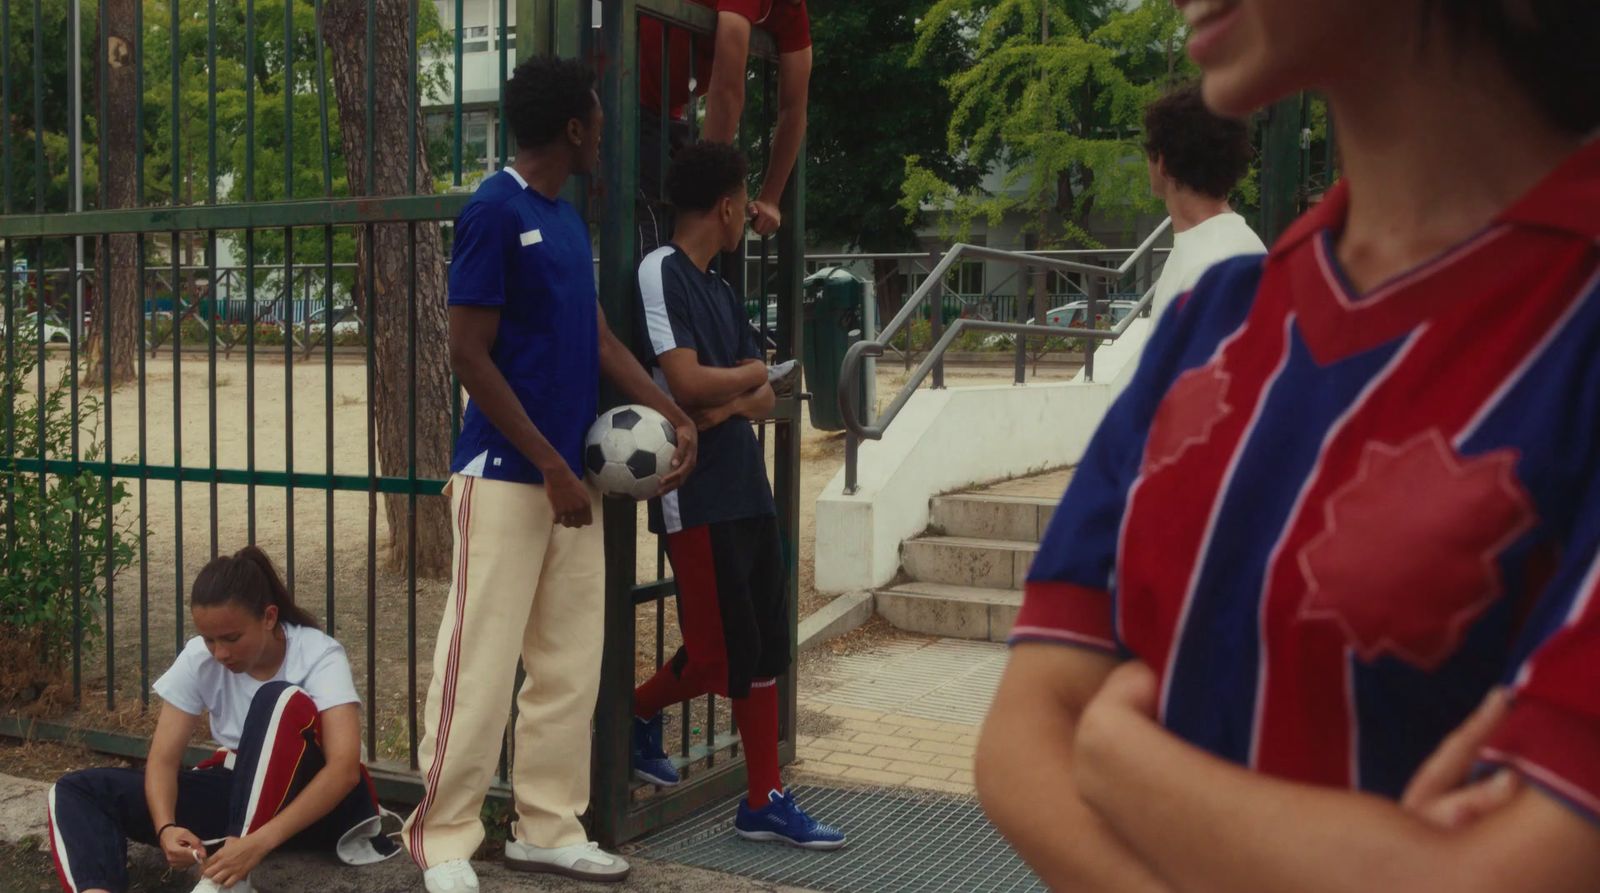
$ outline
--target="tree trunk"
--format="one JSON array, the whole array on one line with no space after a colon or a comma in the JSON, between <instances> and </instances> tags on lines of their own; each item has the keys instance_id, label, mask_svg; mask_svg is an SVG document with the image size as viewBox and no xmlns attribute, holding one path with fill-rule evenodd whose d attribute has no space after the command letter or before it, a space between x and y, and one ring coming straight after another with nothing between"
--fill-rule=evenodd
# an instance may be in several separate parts
<instances>
[{"instance_id":1,"label":"tree trunk","mask_svg":"<svg viewBox=\"0 0 1600 893\"><path fill-rule=\"evenodd\" d=\"M101 130L105 161L106 207L116 209L136 206L136 150L135 105L139 99L136 92L135 21L138 0L107 0L105 28L95 46L107 54L106 77L100 87L107 99L108 114ZM98 307L91 308L91 322L86 349L89 382L103 382L105 365L109 363L113 385L131 381L136 375L139 323L143 311L138 298L138 261L136 237L128 233L109 236L109 257L95 244ZM108 293L111 308L109 332L103 300Z\"/></svg>"},{"instance_id":2,"label":"tree trunk","mask_svg":"<svg viewBox=\"0 0 1600 893\"><path fill-rule=\"evenodd\" d=\"M365 332L374 341L377 448L381 470L390 477L407 474L409 393L414 378L416 422L416 476L441 479L449 472L451 420L450 377L447 354L446 278L440 226L435 222L415 223L413 243L408 224L381 224L358 229L355 300ZM370 61L366 50L366 0L332 0L325 4L321 26L330 55L350 194L366 194L366 138L376 141L373 195L405 195L409 190L408 149L411 126L421 135L421 115L408 100L408 8L404 0L376 0L376 55ZM416 566L420 575L443 578L448 572L452 547L448 505L442 496L418 497ZM392 538L390 556L399 568L406 564L408 536L408 496L385 496L386 515ZM418 194L434 192L421 138L414 171ZM373 65L375 134L365 134L367 109L366 70ZM409 338L413 275L415 280L416 368L410 367Z\"/></svg>"}]
</instances>

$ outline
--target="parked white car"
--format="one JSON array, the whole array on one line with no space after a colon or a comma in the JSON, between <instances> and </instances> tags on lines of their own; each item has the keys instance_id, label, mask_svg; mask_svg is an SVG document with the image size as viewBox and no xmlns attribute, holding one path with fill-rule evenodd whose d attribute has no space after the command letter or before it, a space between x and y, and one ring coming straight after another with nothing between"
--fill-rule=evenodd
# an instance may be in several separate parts
<instances>
[{"instance_id":1,"label":"parked white car","mask_svg":"<svg viewBox=\"0 0 1600 893\"><path fill-rule=\"evenodd\" d=\"M334 335L358 334L361 330L361 325L354 307L333 308L334 323L332 327ZM327 314L324 310L317 310L312 316L308 324L311 331L319 333L323 331Z\"/></svg>"},{"instance_id":2,"label":"parked white car","mask_svg":"<svg viewBox=\"0 0 1600 893\"><path fill-rule=\"evenodd\" d=\"M18 339L23 343L35 343L38 336L39 319L37 313L28 313L17 318ZM52 318L47 316L43 321L44 341L53 344L66 344L70 342L70 333L68 329ZM6 335L4 317L0 314L0 339Z\"/></svg>"}]
</instances>

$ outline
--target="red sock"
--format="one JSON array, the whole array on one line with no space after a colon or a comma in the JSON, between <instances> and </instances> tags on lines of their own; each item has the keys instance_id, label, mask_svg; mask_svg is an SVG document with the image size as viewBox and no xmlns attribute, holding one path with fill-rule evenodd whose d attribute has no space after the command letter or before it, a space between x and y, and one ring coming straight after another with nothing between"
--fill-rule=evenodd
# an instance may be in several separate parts
<instances>
[{"instance_id":1,"label":"red sock","mask_svg":"<svg viewBox=\"0 0 1600 893\"><path fill-rule=\"evenodd\" d=\"M732 711L744 748L749 784L749 805L757 810L766 806L770 791L782 790L778 752L778 700L775 680L767 679L753 682L749 697L732 700Z\"/></svg>"},{"instance_id":2,"label":"red sock","mask_svg":"<svg viewBox=\"0 0 1600 893\"><path fill-rule=\"evenodd\" d=\"M652 678L637 688L634 694L634 715L642 719L651 719L667 707L703 695L705 691L679 677L668 665L663 665Z\"/></svg>"}]
</instances>

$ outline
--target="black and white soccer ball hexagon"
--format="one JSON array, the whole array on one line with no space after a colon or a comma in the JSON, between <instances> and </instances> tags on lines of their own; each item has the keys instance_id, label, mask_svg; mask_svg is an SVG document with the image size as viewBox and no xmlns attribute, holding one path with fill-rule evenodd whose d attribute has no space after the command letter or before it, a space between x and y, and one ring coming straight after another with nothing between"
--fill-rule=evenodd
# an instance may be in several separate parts
<instances>
[{"instance_id":1,"label":"black and white soccer ball hexagon","mask_svg":"<svg viewBox=\"0 0 1600 893\"><path fill-rule=\"evenodd\" d=\"M588 474L604 495L643 500L655 496L660 487L660 481L671 469L677 438L674 428L659 412L641 405L623 405L603 413L592 426L587 435L584 461Z\"/></svg>"}]
</instances>

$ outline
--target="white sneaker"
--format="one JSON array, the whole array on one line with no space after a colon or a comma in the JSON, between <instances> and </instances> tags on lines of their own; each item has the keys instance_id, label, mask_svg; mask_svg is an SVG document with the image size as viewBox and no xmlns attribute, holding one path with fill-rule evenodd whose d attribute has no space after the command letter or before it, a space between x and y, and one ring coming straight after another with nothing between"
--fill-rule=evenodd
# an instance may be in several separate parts
<instances>
[{"instance_id":1,"label":"white sneaker","mask_svg":"<svg viewBox=\"0 0 1600 893\"><path fill-rule=\"evenodd\" d=\"M254 888L248 878L238 882L231 886L224 887L209 878L201 878L198 884L193 888L192 893L254 893Z\"/></svg>"},{"instance_id":2,"label":"white sneaker","mask_svg":"<svg viewBox=\"0 0 1600 893\"><path fill-rule=\"evenodd\" d=\"M618 856L602 851L597 843L592 842L556 848L541 848L510 839L505 846L505 859L507 867L516 871L551 873L579 880L598 882L620 882L627 878L631 869L627 862Z\"/></svg>"},{"instance_id":3,"label":"white sneaker","mask_svg":"<svg viewBox=\"0 0 1600 893\"><path fill-rule=\"evenodd\" d=\"M434 866L424 871L424 883L427 893L471 893L479 890L479 882L475 872L467 860L460 859L448 861Z\"/></svg>"}]
</instances>

